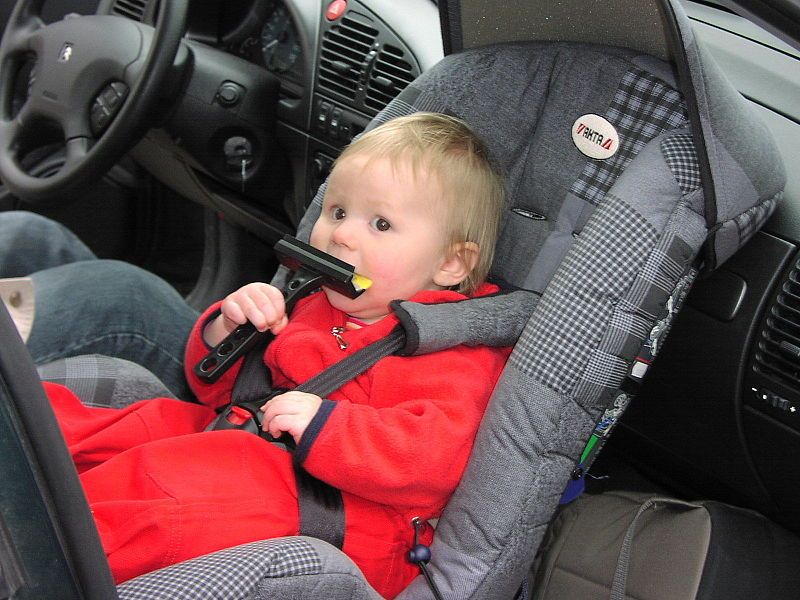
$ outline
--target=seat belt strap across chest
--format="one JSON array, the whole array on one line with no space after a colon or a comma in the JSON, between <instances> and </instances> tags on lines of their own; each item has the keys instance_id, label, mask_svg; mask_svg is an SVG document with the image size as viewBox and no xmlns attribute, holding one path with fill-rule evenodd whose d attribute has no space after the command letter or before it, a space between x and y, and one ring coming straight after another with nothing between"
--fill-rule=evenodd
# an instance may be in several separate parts
<instances>
[{"instance_id":1,"label":"seat belt strap across chest","mask_svg":"<svg viewBox=\"0 0 800 600\"><path fill-rule=\"evenodd\" d=\"M397 326L386 336L370 344L332 365L307 381L297 386L296 390L313 394L323 397L328 395L372 366L380 359L395 353L405 345L406 338L403 326Z\"/></svg>"},{"instance_id":2,"label":"seat belt strap across chest","mask_svg":"<svg viewBox=\"0 0 800 600\"><path fill-rule=\"evenodd\" d=\"M343 503L340 490L310 475L297 461L293 461L298 494L300 534L321 539L341 549L344 541L344 518ZM324 397L335 391L385 357L395 353L405 345L406 338L403 326L398 326L386 336L372 343L334 364L294 389ZM263 361L263 356L267 341L252 349L246 356L234 387L232 406L247 404L254 409L250 411L260 428L260 414L258 409L265 399L273 393L270 384L270 373ZM293 440L281 440L289 451L295 450Z\"/></svg>"}]
</instances>

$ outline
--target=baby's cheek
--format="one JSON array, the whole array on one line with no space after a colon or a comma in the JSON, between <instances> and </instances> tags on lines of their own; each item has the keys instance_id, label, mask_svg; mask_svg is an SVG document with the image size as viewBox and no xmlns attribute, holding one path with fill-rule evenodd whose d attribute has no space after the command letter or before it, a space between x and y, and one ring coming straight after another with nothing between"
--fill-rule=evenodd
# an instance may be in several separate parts
<instances>
[{"instance_id":1,"label":"baby's cheek","mask_svg":"<svg viewBox=\"0 0 800 600\"><path fill-rule=\"evenodd\" d=\"M397 280L402 280L407 269L408 259L402 255L397 255L396 252L388 250L370 252L369 259L364 261L369 270L369 274L372 279L394 284Z\"/></svg>"},{"instance_id":2,"label":"baby's cheek","mask_svg":"<svg viewBox=\"0 0 800 600\"><path fill-rule=\"evenodd\" d=\"M316 248L325 251L325 241L326 237L324 231L323 232L324 227L318 222L314 226L310 235L309 241L310 245Z\"/></svg>"}]
</instances>

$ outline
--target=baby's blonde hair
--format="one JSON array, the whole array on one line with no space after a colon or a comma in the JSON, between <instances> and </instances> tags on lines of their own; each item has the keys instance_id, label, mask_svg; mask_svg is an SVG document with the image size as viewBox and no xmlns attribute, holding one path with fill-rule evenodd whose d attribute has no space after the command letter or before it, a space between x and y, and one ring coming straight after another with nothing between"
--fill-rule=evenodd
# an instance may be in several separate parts
<instances>
[{"instance_id":1,"label":"baby's blonde hair","mask_svg":"<svg viewBox=\"0 0 800 600\"><path fill-rule=\"evenodd\" d=\"M350 144L336 161L359 155L366 155L372 158L388 158L395 166L407 160L415 177L421 172L437 177L447 201L445 232L445 242L450 251L462 242L474 242L479 248L478 261L470 273L458 286L458 291L470 295L486 279L493 259L504 202L504 186L502 178L491 162L485 144L459 119L442 114L422 112L394 119L371 130Z\"/></svg>"}]
</instances>

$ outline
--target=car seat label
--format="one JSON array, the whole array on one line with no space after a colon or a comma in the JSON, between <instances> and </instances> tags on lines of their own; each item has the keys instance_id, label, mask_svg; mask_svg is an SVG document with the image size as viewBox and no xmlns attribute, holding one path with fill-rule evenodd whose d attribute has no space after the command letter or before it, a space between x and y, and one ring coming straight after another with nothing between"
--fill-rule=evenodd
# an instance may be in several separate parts
<instances>
[{"instance_id":1,"label":"car seat label","mask_svg":"<svg viewBox=\"0 0 800 600\"><path fill-rule=\"evenodd\" d=\"M590 113L581 116L575 121L572 127L572 139L577 148L585 155L595 159L608 159L617 152L619 145L619 136L613 125L606 119L599 115Z\"/></svg>"}]
</instances>

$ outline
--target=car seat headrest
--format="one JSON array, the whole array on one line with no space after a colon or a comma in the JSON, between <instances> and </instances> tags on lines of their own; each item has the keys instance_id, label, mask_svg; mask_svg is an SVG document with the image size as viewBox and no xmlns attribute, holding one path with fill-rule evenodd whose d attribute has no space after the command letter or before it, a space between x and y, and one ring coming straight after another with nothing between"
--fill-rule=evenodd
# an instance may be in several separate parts
<instances>
[{"instance_id":1,"label":"car seat headrest","mask_svg":"<svg viewBox=\"0 0 800 600\"><path fill-rule=\"evenodd\" d=\"M667 60L670 54L662 25L663 15L661 2L657 0L544 0L526 3L510 3L503 0L460 1L440 0L440 12L448 35L445 40L445 47L454 52L505 42L528 41L563 41L601 44L628 48Z\"/></svg>"}]
</instances>

